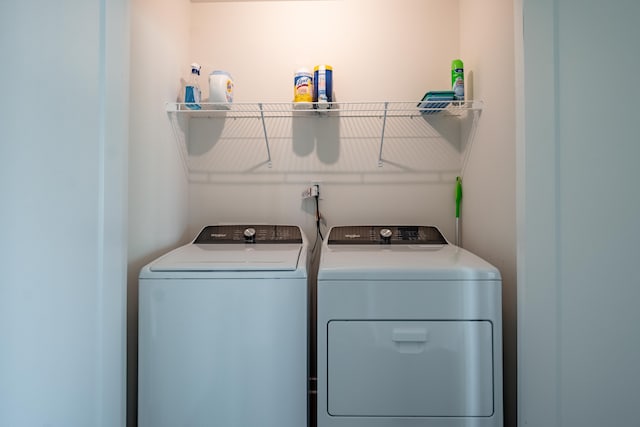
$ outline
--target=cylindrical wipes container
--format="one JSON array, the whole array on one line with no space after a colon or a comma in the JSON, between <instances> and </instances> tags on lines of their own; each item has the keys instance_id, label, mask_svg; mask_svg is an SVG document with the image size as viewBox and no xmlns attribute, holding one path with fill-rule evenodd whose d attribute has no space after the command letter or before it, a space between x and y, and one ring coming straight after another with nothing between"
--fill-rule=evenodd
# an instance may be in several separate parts
<instances>
[{"instance_id":1,"label":"cylindrical wipes container","mask_svg":"<svg viewBox=\"0 0 640 427\"><path fill-rule=\"evenodd\" d=\"M313 100L315 108L329 108L333 100L332 67L328 65L318 65L314 67L314 75Z\"/></svg>"},{"instance_id":2,"label":"cylindrical wipes container","mask_svg":"<svg viewBox=\"0 0 640 427\"><path fill-rule=\"evenodd\" d=\"M294 102L299 103L311 103L313 99L313 74L309 70L305 68L301 68L295 72L294 79Z\"/></svg>"}]
</instances>

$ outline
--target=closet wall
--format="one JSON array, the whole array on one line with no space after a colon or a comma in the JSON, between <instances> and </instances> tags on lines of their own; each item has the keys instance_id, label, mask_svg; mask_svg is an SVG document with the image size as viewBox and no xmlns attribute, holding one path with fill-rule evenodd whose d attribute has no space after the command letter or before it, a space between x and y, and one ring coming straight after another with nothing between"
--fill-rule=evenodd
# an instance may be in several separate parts
<instances>
[{"instance_id":1,"label":"closet wall","mask_svg":"<svg viewBox=\"0 0 640 427\"><path fill-rule=\"evenodd\" d=\"M516 257L516 178L516 153L515 80L514 40L522 40L522 29L514 29L514 22L522 22L521 16L514 18L514 0L493 0L489 1L463 0L460 2L461 56L472 74L473 96L484 101L485 105L464 180L463 237L463 246L486 259L500 269L503 280L503 342L505 426L516 426L517 384L516 372L517 368ZM516 8L515 12L521 15L521 9Z\"/></svg>"},{"instance_id":2,"label":"closet wall","mask_svg":"<svg viewBox=\"0 0 640 427\"><path fill-rule=\"evenodd\" d=\"M131 65L130 84L129 189L127 326L127 425L136 425L137 403L137 337L138 273L143 265L187 239L187 212L188 188L186 175L177 150L171 126L166 114L164 102L176 99L185 65L189 63L188 47L189 43L190 7L189 0L131 0Z\"/></svg>"},{"instance_id":3,"label":"closet wall","mask_svg":"<svg viewBox=\"0 0 640 427\"><path fill-rule=\"evenodd\" d=\"M129 298L129 420L135 412L135 333L137 274L142 264L170 248L189 241L203 225L222 222L271 222L300 224L312 242L316 238L314 201L301 199L301 191L313 182L320 182L320 205L325 231L330 225L365 223L416 223L437 225L450 240L454 239L454 183L469 147L470 120L453 118L436 121L420 116L387 121L381 168L378 164L381 136L382 115L364 118L300 117L273 118L266 121L272 160L269 168L262 124L258 119L176 119L165 111L164 103L178 101L192 61L203 65L201 84L206 99L208 94L207 74L214 69L228 70L235 80L235 102L290 102L293 97L293 74L299 68L325 63L333 66L335 99L339 103L371 101L416 101L428 90L448 89L450 82L450 62L460 56L465 62L468 97L486 100L464 178L463 245L495 264L503 273L505 294L505 388L507 425L515 412L515 340L515 225L513 198L515 125L513 121L513 7L510 0L485 0L481 9L473 1L421 0L214 1L206 2L132 0L132 94ZM186 173L180 155L180 148L188 153Z\"/></svg>"}]
</instances>

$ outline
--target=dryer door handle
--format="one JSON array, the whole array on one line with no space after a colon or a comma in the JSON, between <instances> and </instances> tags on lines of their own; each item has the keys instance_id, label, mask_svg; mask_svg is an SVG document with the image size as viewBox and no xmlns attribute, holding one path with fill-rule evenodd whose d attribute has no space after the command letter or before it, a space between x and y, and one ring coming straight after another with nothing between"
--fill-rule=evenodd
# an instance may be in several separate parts
<instances>
[{"instance_id":1,"label":"dryer door handle","mask_svg":"<svg viewBox=\"0 0 640 427\"><path fill-rule=\"evenodd\" d=\"M392 340L397 343L406 342L428 342L428 331L424 328L394 328L392 332Z\"/></svg>"}]
</instances>

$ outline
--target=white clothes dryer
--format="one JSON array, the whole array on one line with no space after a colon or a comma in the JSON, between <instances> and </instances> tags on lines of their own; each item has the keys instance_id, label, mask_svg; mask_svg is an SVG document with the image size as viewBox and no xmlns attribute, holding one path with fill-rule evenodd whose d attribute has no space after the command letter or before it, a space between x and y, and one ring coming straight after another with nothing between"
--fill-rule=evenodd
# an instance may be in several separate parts
<instances>
[{"instance_id":1,"label":"white clothes dryer","mask_svg":"<svg viewBox=\"0 0 640 427\"><path fill-rule=\"evenodd\" d=\"M205 227L193 242L174 250L145 266L139 275L139 369L138 418L140 427L211 426L240 427L299 427L307 425L308 340L307 327L307 240L300 227L279 225L226 225Z\"/></svg>"},{"instance_id":2,"label":"white clothes dryer","mask_svg":"<svg viewBox=\"0 0 640 427\"><path fill-rule=\"evenodd\" d=\"M497 427L503 426L502 366L501 276L497 269L468 251L450 244L435 227L417 226L347 226L331 228L323 245L318 275L317 304L317 425L321 427Z\"/></svg>"}]
</instances>

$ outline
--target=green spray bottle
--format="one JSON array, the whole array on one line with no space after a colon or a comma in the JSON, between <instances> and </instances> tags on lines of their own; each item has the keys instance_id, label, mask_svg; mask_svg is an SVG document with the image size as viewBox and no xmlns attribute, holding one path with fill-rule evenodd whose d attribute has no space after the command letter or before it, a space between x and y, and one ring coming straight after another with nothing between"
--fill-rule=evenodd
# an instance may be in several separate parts
<instances>
[{"instance_id":1,"label":"green spray bottle","mask_svg":"<svg viewBox=\"0 0 640 427\"><path fill-rule=\"evenodd\" d=\"M464 100L464 69L462 60L458 59L452 60L451 69L452 91L454 92L454 96L456 100Z\"/></svg>"}]
</instances>

